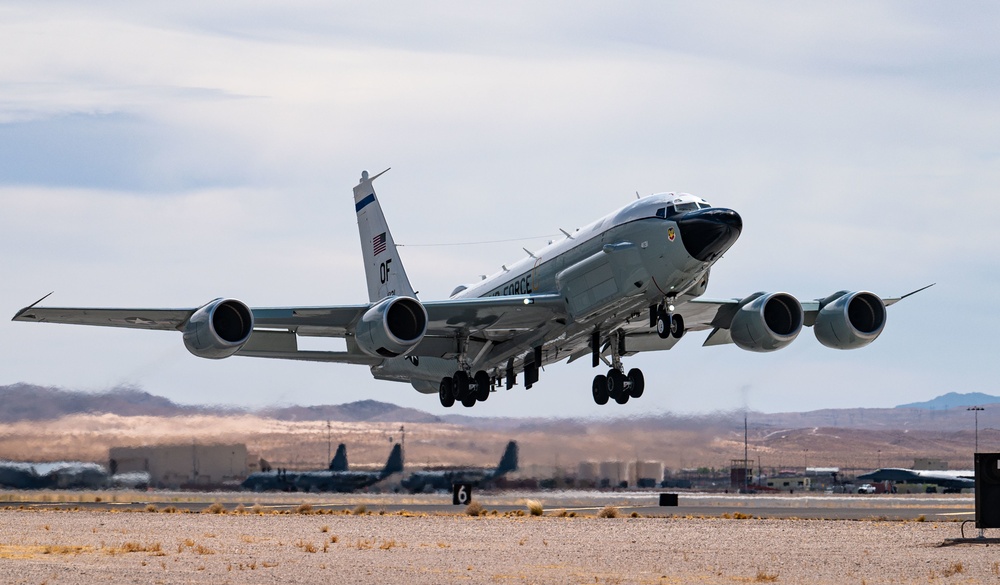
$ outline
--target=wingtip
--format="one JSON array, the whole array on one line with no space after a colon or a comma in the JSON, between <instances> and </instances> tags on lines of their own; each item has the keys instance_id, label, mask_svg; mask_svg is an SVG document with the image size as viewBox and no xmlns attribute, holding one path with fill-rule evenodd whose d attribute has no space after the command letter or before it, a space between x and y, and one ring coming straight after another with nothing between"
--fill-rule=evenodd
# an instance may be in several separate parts
<instances>
[{"instance_id":1,"label":"wingtip","mask_svg":"<svg viewBox=\"0 0 1000 585\"><path fill-rule=\"evenodd\" d=\"M46 299L54 293L54 291L52 291L45 295L36 301L18 311L12 319L14 321L21 320L21 317L30 310Z\"/></svg>"}]
</instances>

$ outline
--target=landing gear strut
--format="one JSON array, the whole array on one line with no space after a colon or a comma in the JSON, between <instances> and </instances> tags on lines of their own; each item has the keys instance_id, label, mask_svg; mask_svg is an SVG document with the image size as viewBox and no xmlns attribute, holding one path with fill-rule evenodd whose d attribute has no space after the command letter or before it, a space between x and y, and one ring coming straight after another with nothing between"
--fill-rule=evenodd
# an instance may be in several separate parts
<instances>
[{"instance_id":1,"label":"landing gear strut","mask_svg":"<svg viewBox=\"0 0 1000 585\"><path fill-rule=\"evenodd\" d=\"M630 398L638 398L644 393L644 377L640 369L634 367L625 374L620 355L625 352L624 333L618 331L612 344L612 360L611 367L606 375L596 375L592 384L592 394L596 404L602 405L607 404L610 399L614 399L617 404L626 404Z\"/></svg>"}]
</instances>

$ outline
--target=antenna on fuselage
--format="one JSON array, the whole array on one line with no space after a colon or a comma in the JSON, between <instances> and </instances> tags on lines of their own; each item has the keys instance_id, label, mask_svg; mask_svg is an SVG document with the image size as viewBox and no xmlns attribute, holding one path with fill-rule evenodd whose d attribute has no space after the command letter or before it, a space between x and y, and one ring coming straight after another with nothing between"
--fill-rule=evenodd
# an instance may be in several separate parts
<instances>
[{"instance_id":1,"label":"antenna on fuselage","mask_svg":"<svg viewBox=\"0 0 1000 585\"><path fill-rule=\"evenodd\" d=\"M568 239L574 239L572 235L566 231L561 228L559 228L559 231L565 235Z\"/></svg>"},{"instance_id":2,"label":"antenna on fuselage","mask_svg":"<svg viewBox=\"0 0 1000 585\"><path fill-rule=\"evenodd\" d=\"M537 256L536 256L530 251L526 248L522 247L523 250L531 257L535 259L537 259Z\"/></svg>"},{"instance_id":3,"label":"antenna on fuselage","mask_svg":"<svg viewBox=\"0 0 1000 585\"><path fill-rule=\"evenodd\" d=\"M641 199L641 197L638 191L636 191L636 197L637 199Z\"/></svg>"}]
</instances>

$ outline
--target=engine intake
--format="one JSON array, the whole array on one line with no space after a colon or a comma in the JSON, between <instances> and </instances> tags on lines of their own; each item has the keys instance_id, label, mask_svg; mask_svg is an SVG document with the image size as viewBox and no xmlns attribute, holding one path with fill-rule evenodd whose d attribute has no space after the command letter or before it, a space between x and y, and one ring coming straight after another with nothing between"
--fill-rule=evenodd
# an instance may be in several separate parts
<instances>
[{"instance_id":1,"label":"engine intake","mask_svg":"<svg viewBox=\"0 0 1000 585\"><path fill-rule=\"evenodd\" d=\"M883 330L886 322L886 307L881 298L873 293L862 291L857 292L841 291L823 300L814 327L816 338L825 346L836 349L854 349L866 346L877 338Z\"/></svg>"},{"instance_id":2,"label":"engine intake","mask_svg":"<svg viewBox=\"0 0 1000 585\"><path fill-rule=\"evenodd\" d=\"M199 357L211 359L222 359L233 355L247 342L253 330L254 321L252 311L243 303L237 300L220 298L212 301L196 311L184 326L183 337L185 345L190 352Z\"/></svg>"},{"instance_id":3,"label":"engine intake","mask_svg":"<svg viewBox=\"0 0 1000 585\"><path fill-rule=\"evenodd\" d=\"M742 349L757 352L769 352L785 347L797 337L803 326L803 309L796 298L786 293L766 293L760 292L743 299L730 327L730 334L735 344Z\"/></svg>"},{"instance_id":4,"label":"engine intake","mask_svg":"<svg viewBox=\"0 0 1000 585\"><path fill-rule=\"evenodd\" d=\"M375 357L390 358L404 355L413 349L422 339L426 332L428 318L425 308L418 300L408 297L390 297L373 306L363 315L356 328L355 334L358 345L364 352Z\"/></svg>"}]
</instances>

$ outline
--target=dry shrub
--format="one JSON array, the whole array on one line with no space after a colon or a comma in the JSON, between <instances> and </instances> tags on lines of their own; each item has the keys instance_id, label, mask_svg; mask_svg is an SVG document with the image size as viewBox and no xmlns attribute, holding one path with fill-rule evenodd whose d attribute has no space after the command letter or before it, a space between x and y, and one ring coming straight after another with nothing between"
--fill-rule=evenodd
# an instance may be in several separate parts
<instances>
[{"instance_id":1,"label":"dry shrub","mask_svg":"<svg viewBox=\"0 0 1000 585\"><path fill-rule=\"evenodd\" d=\"M337 535L332 535L330 538L330 543L332 543L334 544L338 542L339 538Z\"/></svg>"},{"instance_id":2,"label":"dry shrub","mask_svg":"<svg viewBox=\"0 0 1000 585\"><path fill-rule=\"evenodd\" d=\"M964 573L964 565L960 562L955 562L941 572L944 577L950 577L959 574Z\"/></svg>"},{"instance_id":3,"label":"dry shrub","mask_svg":"<svg viewBox=\"0 0 1000 585\"><path fill-rule=\"evenodd\" d=\"M563 509L559 509L554 512L554 516L562 518L568 517L568 513L567 510Z\"/></svg>"},{"instance_id":4,"label":"dry shrub","mask_svg":"<svg viewBox=\"0 0 1000 585\"><path fill-rule=\"evenodd\" d=\"M104 548L105 553L111 555L145 552L157 554L162 554L162 547L160 543L143 544L129 541L117 547Z\"/></svg>"},{"instance_id":5,"label":"dry shrub","mask_svg":"<svg viewBox=\"0 0 1000 585\"><path fill-rule=\"evenodd\" d=\"M366 514L367 510L367 508L364 504L360 504L354 508L351 513L354 515L362 515Z\"/></svg>"},{"instance_id":6,"label":"dry shrub","mask_svg":"<svg viewBox=\"0 0 1000 585\"><path fill-rule=\"evenodd\" d=\"M600 518L617 518L620 516L620 512L618 508L610 505L608 505L599 511L598 516Z\"/></svg>"},{"instance_id":7,"label":"dry shrub","mask_svg":"<svg viewBox=\"0 0 1000 585\"><path fill-rule=\"evenodd\" d=\"M777 581L778 577L778 573L768 573L762 569L758 569L755 577L754 578L754 582L773 582Z\"/></svg>"},{"instance_id":8,"label":"dry shrub","mask_svg":"<svg viewBox=\"0 0 1000 585\"><path fill-rule=\"evenodd\" d=\"M168 506L162 510L162 513L167 513L171 514L178 513L178 509L174 506Z\"/></svg>"},{"instance_id":9,"label":"dry shrub","mask_svg":"<svg viewBox=\"0 0 1000 585\"><path fill-rule=\"evenodd\" d=\"M299 514L311 514L313 511L312 505L307 503L301 503L294 511Z\"/></svg>"},{"instance_id":10,"label":"dry shrub","mask_svg":"<svg viewBox=\"0 0 1000 585\"><path fill-rule=\"evenodd\" d=\"M210 555L215 554L215 551L211 549L199 544L193 548L194 552L200 555Z\"/></svg>"},{"instance_id":11,"label":"dry shrub","mask_svg":"<svg viewBox=\"0 0 1000 585\"><path fill-rule=\"evenodd\" d=\"M203 510L203 513L216 514L225 514L226 510L224 505L218 502L215 502Z\"/></svg>"},{"instance_id":12,"label":"dry shrub","mask_svg":"<svg viewBox=\"0 0 1000 585\"><path fill-rule=\"evenodd\" d=\"M527 500L525 503L528 510L531 516L542 516L544 513L544 509L542 503L538 501L534 500Z\"/></svg>"},{"instance_id":13,"label":"dry shrub","mask_svg":"<svg viewBox=\"0 0 1000 585\"><path fill-rule=\"evenodd\" d=\"M476 517L485 515L486 511L484 507L477 501L471 501L467 506L465 510L465 514Z\"/></svg>"},{"instance_id":14,"label":"dry shrub","mask_svg":"<svg viewBox=\"0 0 1000 585\"><path fill-rule=\"evenodd\" d=\"M329 526L327 525L323 525L320 529L321 533L325 533L329 532Z\"/></svg>"},{"instance_id":15,"label":"dry shrub","mask_svg":"<svg viewBox=\"0 0 1000 585\"><path fill-rule=\"evenodd\" d=\"M145 510L147 512L154 513L158 512L158 507L154 504L151 503L146 505Z\"/></svg>"},{"instance_id":16,"label":"dry shrub","mask_svg":"<svg viewBox=\"0 0 1000 585\"><path fill-rule=\"evenodd\" d=\"M295 546L302 549L304 552L311 553L316 553L318 549L314 543L310 542L305 542L301 539L295 543Z\"/></svg>"},{"instance_id":17,"label":"dry shrub","mask_svg":"<svg viewBox=\"0 0 1000 585\"><path fill-rule=\"evenodd\" d=\"M383 541L379 548L382 550L389 550L397 546L396 540L392 539L393 540Z\"/></svg>"},{"instance_id":18,"label":"dry shrub","mask_svg":"<svg viewBox=\"0 0 1000 585\"><path fill-rule=\"evenodd\" d=\"M247 512L245 505L243 503L239 503L234 509L233 512L237 514L246 514Z\"/></svg>"},{"instance_id":19,"label":"dry shrub","mask_svg":"<svg viewBox=\"0 0 1000 585\"><path fill-rule=\"evenodd\" d=\"M264 511L264 508L259 503L255 503L251 509L252 514L262 515Z\"/></svg>"}]
</instances>

